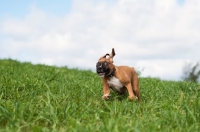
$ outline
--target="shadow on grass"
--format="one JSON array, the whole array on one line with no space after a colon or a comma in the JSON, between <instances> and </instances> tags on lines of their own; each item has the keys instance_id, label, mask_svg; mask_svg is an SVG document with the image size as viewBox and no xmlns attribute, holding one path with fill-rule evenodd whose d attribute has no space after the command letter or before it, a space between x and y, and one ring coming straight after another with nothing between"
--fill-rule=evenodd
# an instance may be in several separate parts
<instances>
[{"instance_id":1,"label":"shadow on grass","mask_svg":"<svg viewBox=\"0 0 200 132\"><path fill-rule=\"evenodd\" d=\"M128 93L126 93L122 95L120 95L116 93L112 93L112 95L109 99L109 100L106 101L114 101L115 100L122 101L126 100L132 102L141 103L142 102L140 98L139 102L137 99L137 101L135 100L131 100L133 101L129 100L128 95L129 97Z\"/></svg>"}]
</instances>

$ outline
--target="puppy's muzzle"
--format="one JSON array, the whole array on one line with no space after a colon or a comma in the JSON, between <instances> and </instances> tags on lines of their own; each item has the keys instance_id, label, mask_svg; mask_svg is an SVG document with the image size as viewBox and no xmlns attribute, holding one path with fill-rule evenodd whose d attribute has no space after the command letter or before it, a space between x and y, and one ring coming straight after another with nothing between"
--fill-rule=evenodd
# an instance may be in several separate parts
<instances>
[{"instance_id":1,"label":"puppy's muzzle","mask_svg":"<svg viewBox=\"0 0 200 132\"><path fill-rule=\"evenodd\" d=\"M96 71L99 76L99 77L103 77L107 75L109 72L108 63L106 62L98 62L96 65Z\"/></svg>"}]
</instances>

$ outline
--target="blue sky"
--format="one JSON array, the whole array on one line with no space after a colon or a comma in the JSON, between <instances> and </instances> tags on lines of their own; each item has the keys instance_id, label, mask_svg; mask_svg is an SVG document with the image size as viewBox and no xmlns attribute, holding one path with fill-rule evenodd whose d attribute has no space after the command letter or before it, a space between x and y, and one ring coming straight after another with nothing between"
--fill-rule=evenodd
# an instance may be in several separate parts
<instances>
[{"instance_id":1,"label":"blue sky","mask_svg":"<svg viewBox=\"0 0 200 132\"><path fill-rule=\"evenodd\" d=\"M0 3L0 11L1 17L4 17L8 15L10 16L19 17L23 17L28 14L29 11L31 6L35 6L38 8L43 10L43 11L51 13L55 15L63 15L70 12L72 8L72 6L73 0L37 0L1 0ZM186 0L176 0L180 5L184 5L185 1ZM112 0L113 2L117 0Z\"/></svg>"},{"instance_id":2,"label":"blue sky","mask_svg":"<svg viewBox=\"0 0 200 132\"><path fill-rule=\"evenodd\" d=\"M56 15L65 15L65 14L70 12L72 7L72 0L37 0L1 0L0 3L0 11L1 17L10 16L16 17L20 17L20 18L25 16L29 13L31 5L32 6L34 6L46 12Z\"/></svg>"},{"instance_id":3,"label":"blue sky","mask_svg":"<svg viewBox=\"0 0 200 132\"><path fill-rule=\"evenodd\" d=\"M27 15L29 13L31 5L32 6L34 6L46 12L56 15L65 15L65 14L70 12L72 9L73 0L37 0L1 0L0 3L0 17L12 16L15 17L23 17ZM184 5L185 1L186 0L176 0L179 5ZM117 0L112 0L112 2L115 2Z\"/></svg>"},{"instance_id":4,"label":"blue sky","mask_svg":"<svg viewBox=\"0 0 200 132\"><path fill-rule=\"evenodd\" d=\"M200 0L146 0L142 1L132 0L65 0L59 0L55 1L49 0L0 0L0 59L5 58L9 58L16 59L20 61L28 61L35 64L40 63L49 65L66 66L72 68L77 67L81 69L90 69L95 70L95 64L99 57L106 53L109 53L114 46L116 53L114 60L116 65L128 65L133 66L137 69L142 71L142 76L147 76L158 77L162 79L177 80L181 79L182 69L185 62L195 62L199 61L200 25Z\"/></svg>"},{"instance_id":5,"label":"blue sky","mask_svg":"<svg viewBox=\"0 0 200 132\"><path fill-rule=\"evenodd\" d=\"M177 3L181 4L179 5L184 5L185 1L186 0L177 0Z\"/></svg>"}]
</instances>

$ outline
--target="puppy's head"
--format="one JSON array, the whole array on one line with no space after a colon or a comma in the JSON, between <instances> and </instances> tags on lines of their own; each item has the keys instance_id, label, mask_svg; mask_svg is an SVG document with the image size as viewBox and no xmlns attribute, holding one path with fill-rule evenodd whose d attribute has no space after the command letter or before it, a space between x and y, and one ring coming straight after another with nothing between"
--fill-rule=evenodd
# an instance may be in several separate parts
<instances>
[{"instance_id":1,"label":"puppy's head","mask_svg":"<svg viewBox=\"0 0 200 132\"><path fill-rule=\"evenodd\" d=\"M99 59L96 65L96 71L99 76L100 77L104 77L108 75L113 72L114 68L113 61L113 57L115 56L115 52L113 47L111 54L106 54Z\"/></svg>"}]
</instances>

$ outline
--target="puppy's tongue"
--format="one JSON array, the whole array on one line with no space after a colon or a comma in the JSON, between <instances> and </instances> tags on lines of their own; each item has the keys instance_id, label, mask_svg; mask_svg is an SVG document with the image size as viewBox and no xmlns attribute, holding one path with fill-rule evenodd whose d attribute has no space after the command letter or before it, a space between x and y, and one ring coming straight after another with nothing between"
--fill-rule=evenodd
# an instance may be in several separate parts
<instances>
[{"instance_id":1,"label":"puppy's tongue","mask_svg":"<svg viewBox=\"0 0 200 132\"><path fill-rule=\"evenodd\" d=\"M105 73L98 73L99 77L104 77L105 75Z\"/></svg>"}]
</instances>

